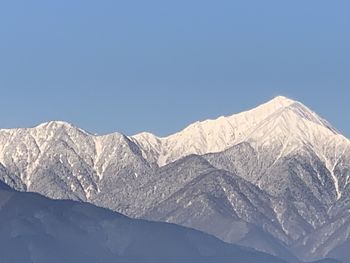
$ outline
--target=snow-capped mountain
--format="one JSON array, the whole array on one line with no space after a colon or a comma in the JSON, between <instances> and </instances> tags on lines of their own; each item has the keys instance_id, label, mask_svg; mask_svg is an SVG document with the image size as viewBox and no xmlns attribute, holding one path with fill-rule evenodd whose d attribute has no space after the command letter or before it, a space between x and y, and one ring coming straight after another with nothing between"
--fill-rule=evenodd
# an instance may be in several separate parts
<instances>
[{"instance_id":1,"label":"snow-capped mountain","mask_svg":"<svg viewBox=\"0 0 350 263\"><path fill-rule=\"evenodd\" d=\"M316 145L325 138L333 137L338 133L328 122L320 118L313 112L300 103L281 96L280 96L252 110L244 112L227 117L220 117L215 120L208 120L192 124L180 132L161 139L149 133L144 133L138 134L132 137L138 145L140 145L146 157L151 153L152 158L161 166L188 155L193 154L203 155L204 154L223 151L241 142L249 142L259 144L259 146L264 146L277 143L277 146L283 145L284 155L306 142ZM347 140L343 137L339 135L339 140Z\"/></svg>"},{"instance_id":2,"label":"snow-capped mountain","mask_svg":"<svg viewBox=\"0 0 350 263\"><path fill-rule=\"evenodd\" d=\"M284 97L278 97L251 110L230 116L194 123L178 133L162 138L149 133L127 136L117 133L97 137L65 122L49 122L30 129L14 129L0 130L0 179L16 189L37 192L52 198L82 200L134 217L171 222L195 228L212 234L226 241L251 246L295 262L293 254L304 260L314 260L331 255L350 262L350 257L343 253L342 246L350 241L349 201L350 193L350 142L326 121L302 104Z\"/></svg>"}]
</instances>

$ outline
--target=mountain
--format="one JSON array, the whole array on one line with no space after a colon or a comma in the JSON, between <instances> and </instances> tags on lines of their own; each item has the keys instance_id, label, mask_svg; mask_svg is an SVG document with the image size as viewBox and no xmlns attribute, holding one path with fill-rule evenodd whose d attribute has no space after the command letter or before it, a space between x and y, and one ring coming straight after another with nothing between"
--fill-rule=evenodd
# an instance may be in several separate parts
<instances>
[{"instance_id":1,"label":"mountain","mask_svg":"<svg viewBox=\"0 0 350 263\"><path fill-rule=\"evenodd\" d=\"M276 147L283 145L286 146L285 142L293 144L291 148L286 148L285 151L292 150L305 141L315 144L319 143L324 137L333 137L337 132L328 122L320 118L313 112L300 103L281 96L279 96L270 101L251 110L227 117L222 116L214 120L208 120L192 124L179 133L163 138L158 138L152 134L146 133L138 134L132 137L141 148L146 156L151 156L150 161L155 161L161 166L188 155L193 154L201 155L214 152L220 152L229 148L242 142L249 142L264 145L272 142L277 143ZM289 137L292 137L287 141L285 139Z\"/></svg>"},{"instance_id":2,"label":"mountain","mask_svg":"<svg viewBox=\"0 0 350 263\"><path fill-rule=\"evenodd\" d=\"M284 261L269 255L223 242L209 235L190 229L171 224L150 222L142 220L131 219L120 214L85 203L65 200L51 200L37 194L12 191L7 186L6 190L0 189L0 251L2 263L44 263L49 262L53 263L64 262L108 263L169 262L192 262L216 263L234 262L257 263L285 263Z\"/></svg>"},{"instance_id":3,"label":"mountain","mask_svg":"<svg viewBox=\"0 0 350 263\"><path fill-rule=\"evenodd\" d=\"M0 180L17 190L37 192L54 199L69 199L89 202L134 217L175 223L209 233L225 241L247 246L282 257L291 262L297 261L296 257L308 261L332 257L347 261L343 247L350 242L350 201L350 142L326 121L299 102L280 96L251 110L230 116L194 123L178 133L163 138L147 133L129 136L118 133L101 136L93 135L65 122L48 122L33 128L0 130Z\"/></svg>"}]
</instances>

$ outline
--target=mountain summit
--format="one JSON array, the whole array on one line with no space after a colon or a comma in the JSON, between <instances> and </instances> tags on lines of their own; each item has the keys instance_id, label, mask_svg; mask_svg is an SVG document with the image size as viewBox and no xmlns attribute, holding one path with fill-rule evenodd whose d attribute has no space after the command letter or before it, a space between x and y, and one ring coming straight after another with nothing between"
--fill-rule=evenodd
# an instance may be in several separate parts
<instances>
[{"instance_id":1,"label":"mountain summit","mask_svg":"<svg viewBox=\"0 0 350 263\"><path fill-rule=\"evenodd\" d=\"M158 137L150 133L145 133L129 136L118 133L96 136L65 122L49 122L30 129L0 129L0 180L17 190L36 192L55 199L69 199L89 202L133 217L170 222L198 229L214 235L227 242L248 246L279 256L286 260L296 262L295 256L308 261L332 256L350 263L350 258L344 246L350 243L350 142L325 120L299 102L280 96L251 110L229 116L193 123L178 133L165 137Z\"/></svg>"},{"instance_id":2,"label":"mountain summit","mask_svg":"<svg viewBox=\"0 0 350 263\"><path fill-rule=\"evenodd\" d=\"M251 110L225 117L222 116L214 120L209 120L193 123L183 130L167 137L161 138L148 133L142 133L131 137L141 148L147 158L149 152L152 152L152 161L157 162L161 166L176 160L190 154L204 154L223 151L234 145L245 141L249 141L256 144L262 144L274 141L282 143L291 139L301 141L304 143L316 144L315 140L320 140L332 138L338 133L331 125L301 103L282 96L278 96L270 101L259 106Z\"/></svg>"}]
</instances>

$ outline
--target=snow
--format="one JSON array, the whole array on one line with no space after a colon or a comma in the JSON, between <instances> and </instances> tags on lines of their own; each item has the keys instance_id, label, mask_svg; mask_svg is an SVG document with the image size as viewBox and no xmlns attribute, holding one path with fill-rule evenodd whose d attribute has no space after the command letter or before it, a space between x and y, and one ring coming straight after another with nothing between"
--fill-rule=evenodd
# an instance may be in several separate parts
<instances>
[{"instance_id":1,"label":"snow","mask_svg":"<svg viewBox=\"0 0 350 263\"><path fill-rule=\"evenodd\" d=\"M216 119L195 122L181 131L166 137L158 137L149 132L145 132L129 137L116 133L100 136L96 136L80 129L69 123L61 121L50 121L28 129L10 129L0 130L0 163L9 165L8 155L17 163L24 161L28 164L23 171L18 167L27 185L31 184L31 176L41 164L41 159L45 157L45 153L58 136L64 136L64 140L68 140L71 148L79 156L84 155L91 160L93 169L101 182L106 169L117 158L129 158L129 146L125 141L127 137L140 148L143 158L150 163L156 163L160 167L191 154L197 154L201 155L211 153L221 152L242 142L248 142L256 149L259 156L261 149L271 149L271 154L274 159L273 164L306 145L310 145L318 156L325 162L327 168L330 172L334 182L337 198L341 198L341 189L339 185L339 179L334 173L335 166L342 154L350 145L349 140L340 134L326 121L301 103L282 96L279 96L253 109L229 116L222 116ZM58 160L63 165L66 158L69 164L73 168L77 160L68 156L64 159L61 153ZM72 169L73 175L80 180L81 176ZM140 175L135 173L136 178Z\"/></svg>"},{"instance_id":2,"label":"snow","mask_svg":"<svg viewBox=\"0 0 350 263\"><path fill-rule=\"evenodd\" d=\"M248 111L226 117L222 116L214 120L207 120L193 123L181 131L172 135L165 137L158 137L149 133L143 133L135 135L130 138L137 142L143 149L143 153L153 151L152 158L157 157L156 161L160 167L191 154L204 154L223 151L239 143L246 141L252 142L255 146L272 144L275 140L283 145L283 151L279 152L278 158L282 158L296 149L298 145L308 143L312 145L317 145L322 144L322 140L332 138L337 139L338 132L327 122L299 102L287 98L282 96L278 96L270 101ZM350 142L346 139L346 144ZM343 136L340 140L344 140Z\"/></svg>"},{"instance_id":3,"label":"snow","mask_svg":"<svg viewBox=\"0 0 350 263\"><path fill-rule=\"evenodd\" d=\"M229 116L222 116L216 119L195 122L181 131L166 137L159 137L147 132L128 137L119 133L97 136L84 131L68 123L57 121L45 123L33 128L0 130L0 162L4 167L3 181L11 182L14 178L18 185L24 185L28 191L36 191L54 198L68 198L91 201L102 200L95 204L119 211L131 216L144 216L148 208L155 206L157 202L164 204L172 198L176 198L176 209L168 215L159 215L160 219L177 223L185 222L181 209L185 208L189 211L204 218L209 207L205 199L196 200L191 190L190 180L195 183L197 176L215 169L219 171L214 181L207 181L206 188L197 184L195 186L209 195L214 191L210 186L217 184L228 204L241 220L258 226L265 211L274 211L264 224L274 222L269 233L278 237L280 241L287 243L291 240L301 240L309 226L318 227L328 220L335 206L347 196L350 182L349 165L350 142L326 121L299 102L280 96L251 110ZM313 199L304 200L308 205L303 206L302 202L277 204L269 199L270 195L280 199L286 187L294 188L295 192L313 195ZM240 182L238 187L218 181L224 170L231 173L232 184ZM54 177L50 181L53 187L46 185L42 188L35 188L49 175ZM203 162L194 162L184 157L193 154L202 155ZM300 232L295 234L293 217L307 224L298 224ZM289 179L289 175L298 176L302 183L296 186ZM293 206L298 214L289 215L288 205ZM321 212L312 210L317 208L320 204L324 205ZM188 222L196 223L196 219L187 218ZM167 211L165 204L159 211ZM213 159L208 158L208 153L213 153ZM182 158L185 162L173 163ZM185 199L180 193L188 194ZM293 162L286 161L290 156ZM239 148L240 144L249 146ZM260 215L259 209L265 210Z\"/></svg>"},{"instance_id":4,"label":"snow","mask_svg":"<svg viewBox=\"0 0 350 263\"><path fill-rule=\"evenodd\" d=\"M253 109L229 116L222 116L216 119L195 122L181 131L166 137L158 137L149 132L145 132L129 137L116 133L100 136L96 136L80 129L69 123L61 121L50 121L28 129L12 129L0 130L0 163L9 166L9 155L15 163L28 163L27 167L17 167L26 185L30 185L32 174L40 167L42 158L48 158L44 155L59 136L63 136L63 140L69 141L69 147L78 156L86 155L83 159L90 158L94 170L100 181L102 180L106 169L117 158L127 159L130 155L128 143L124 140L129 139L139 147L143 158L150 163L155 163L160 167L191 154L204 154L221 152L242 142L249 142L257 151L258 156L262 149L270 149L273 160L272 165L290 154L299 150L305 145L310 145L315 152L324 162L331 174L338 199L342 196L339 179L334 173L335 166L345 150L349 148L349 140L340 134L326 121L301 103L282 96L279 96ZM63 166L66 159L72 168L73 175L80 180L82 176L74 168L78 159L67 156L63 160L61 152L58 160ZM135 172L136 179L140 175Z\"/></svg>"},{"instance_id":5,"label":"snow","mask_svg":"<svg viewBox=\"0 0 350 263\"><path fill-rule=\"evenodd\" d=\"M99 160L101 155L103 152L103 145L100 139L98 139L100 138L95 136L94 140L95 144L95 152L96 152L94 160ZM97 175L101 181L103 175L104 169L104 167L102 167L102 170L100 169L96 161L94 163L94 170L96 171Z\"/></svg>"}]
</instances>

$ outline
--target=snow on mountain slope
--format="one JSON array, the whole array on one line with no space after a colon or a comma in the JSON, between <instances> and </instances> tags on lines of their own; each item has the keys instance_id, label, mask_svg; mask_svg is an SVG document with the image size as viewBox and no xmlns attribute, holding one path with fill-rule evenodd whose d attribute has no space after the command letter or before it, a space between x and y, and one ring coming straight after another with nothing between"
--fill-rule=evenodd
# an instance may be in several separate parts
<instances>
[{"instance_id":1,"label":"snow on mountain slope","mask_svg":"<svg viewBox=\"0 0 350 263\"><path fill-rule=\"evenodd\" d=\"M117 133L97 137L79 129L70 124L62 122L49 122L30 129L22 129L0 130L0 161L3 172L4 181L16 189L38 192L53 198L59 198L79 200L91 200L100 192L112 187L110 181L121 180L129 173L148 174L145 170L150 169L150 165L142 158L139 148L124 135ZM119 173L120 177L115 178Z\"/></svg>"},{"instance_id":2,"label":"snow on mountain slope","mask_svg":"<svg viewBox=\"0 0 350 263\"><path fill-rule=\"evenodd\" d=\"M290 211L283 209L276 209L277 217L287 233L293 233L289 238L296 240L324 223L329 216L326 212L331 210L337 200L340 200L350 186L349 173L347 169L350 158L350 141L340 134L327 122L302 104L284 97L278 97L252 110L227 117L221 117L217 119L195 123L178 133L165 138L157 138L149 134L145 137L141 134L134 137L140 146L147 145L146 151L153 150L152 157L157 156L159 166L190 154L200 154L215 153L207 160L216 167L235 173L248 180L273 196L281 197L296 193L304 193L293 202L282 201L283 204L288 205L295 210L294 217L290 217ZM230 151L231 147L241 150ZM298 224L298 231L293 225ZM300 202L307 203L301 207ZM274 207L279 207L277 201Z\"/></svg>"},{"instance_id":3,"label":"snow on mountain slope","mask_svg":"<svg viewBox=\"0 0 350 263\"><path fill-rule=\"evenodd\" d=\"M349 141L338 133L329 123L300 103L281 96L280 96L251 110L227 117L220 117L215 120L208 120L192 124L182 131L164 138L160 138L148 133L143 133L130 137L142 148L146 158L151 152L151 161L156 161L160 166L173 161L190 154L198 154L200 155L215 152L220 152L236 144L246 141L254 142L260 146L277 143L282 146L284 151L291 151L296 147L295 142L322 145L324 140L334 139L338 142L349 145Z\"/></svg>"},{"instance_id":4,"label":"snow on mountain slope","mask_svg":"<svg viewBox=\"0 0 350 263\"><path fill-rule=\"evenodd\" d=\"M268 195L252 184L232 173L215 169L200 156L190 155L161 168L158 181L145 186L140 192L149 192L148 187L153 188L155 184L159 193L155 192L156 202L153 203L142 217L153 220L171 222L198 229L218 237L227 242L245 244L259 240L254 247L262 251L266 251L277 256L289 261L297 261L290 254L283 244L288 243L288 237L279 224L271 205L272 201ZM279 241L273 240L277 236Z\"/></svg>"},{"instance_id":5,"label":"snow on mountain slope","mask_svg":"<svg viewBox=\"0 0 350 263\"><path fill-rule=\"evenodd\" d=\"M244 112L228 117L222 116L214 120L208 120L194 123L190 125L182 131L161 139L149 133L142 133L131 137L143 148L145 152L153 151L154 155L158 157L157 161L160 166L190 154L203 154L211 152L219 152L242 141L247 136L249 131L267 117L279 109L287 106L293 103L292 100L282 97L276 97L275 99L252 110Z\"/></svg>"},{"instance_id":6,"label":"snow on mountain slope","mask_svg":"<svg viewBox=\"0 0 350 263\"><path fill-rule=\"evenodd\" d=\"M65 122L49 122L30 129L12 129L0 130L0 179L16 189L37 192L52 198L82 200L132 216L167 221L193 227L211 233L224 240L232 242L240 242L273 254L289 249L301 258L318 259L345 243L346 237L339 238L313 239L318 231L327 238L331 232L336 236L340 235L337 231L339 224L331 224L347 212L350 194L350 142L323 119L300 103L281 96L251 110L230 116L194 123L178 133L162 138L149 133L143 133L130 137L117 133L101 136L93 135ZM300 247L302 239L316 252L304 252ZM225 228L214 227L216 221L225 225L231 234L226 233ZM247 231L237 231L236 226L243 226ZM346 229L348 221L341 228Z\"/></svg>"},{"instance_id":7,"label":"snow on mountain slope","mask_svg":"<svg viewBox=\"0 0 350 263\"><path fill-rule=\"evenodd\" d=\"M143 133L130 137L116 133L103 136L94 136L65 122L49 122L30 129L18 129L0 130L0 162L7 170L11 176L16 175L20 177L21 184L16 188L25 187L35 189L40 186L32 186L32 175L44 172L42 166L43 162L60 167L60 170L70 170L70 179L62 178L65 184L69 185L78 192L76 197L80 199L88 199L99 191L95 181L101 181L110 168L116 165L122 165L117 170L123 171L129 161L133 167L129 154L139 161L138 170L131 173L139 175L151 167L161 166L191 154L204 154L223 151L242 142L249 142L258 154L267 150L271 153L271 161L275 163L278 159L297 151L307 144L326 165L332 176L337 193L337 199L341 196L341 179L334 175L334 170L342 155L349 150L350 145L349 140L339 134L325 121L300 103L280 96L252 110L226 117L194 123L179 133L163 138L159 138L149 133Z\"/></svg>"},{"instance_id":8,"label":"snow on mountain slope","mask_svg":"<svg viewBox=\"0 0 350 263\"><path fill-rule=\"evenodd\" d=\"M151 134L139 134L131 137L141 148L146 159L151 154L150 162L157 162L160 166L191 154L197 154L201 155L209 153L221 152L233 146L243 142L248 142L256 151L256 155L265 154L265 165L270 166L277 162L280 158L295 154L308 148L323 162L330 173L335 189L337 199L341 198L344 178L335 175L335 168L338 162L344 154L350 151L350 141L339 133L325 120L299 102L294 101L284 97L280 96L252 110L227 117L221 117L215 120L209 120L192 124L179 133L163 138L158 138ZM266 160L266 151L271 155Z\"/></svg>"}]
</instances>

